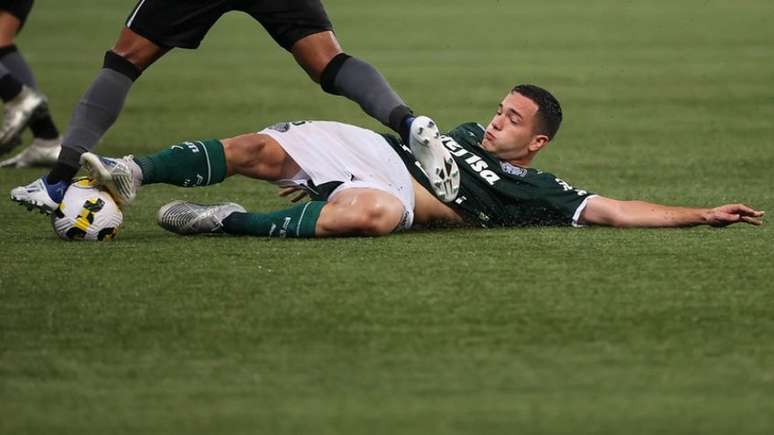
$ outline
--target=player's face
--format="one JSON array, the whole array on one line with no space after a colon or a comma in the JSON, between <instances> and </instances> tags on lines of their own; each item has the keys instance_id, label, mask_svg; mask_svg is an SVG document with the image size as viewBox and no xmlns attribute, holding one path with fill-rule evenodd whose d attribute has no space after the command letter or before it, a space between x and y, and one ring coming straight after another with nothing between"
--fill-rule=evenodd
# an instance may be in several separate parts
<instances>
[{"instance_id":1,"label":"player's face","mask_svg":"<svg viewBox=\"0 0 774 435\"><path fill-rule=\"evenodd\" d=\"M496 114L487 127L481 146L501 159L509 161L521 161L540 149L548 140L547 136L535 133L536 121L536 116L539 109L536 103L530 99L518 93L511 93L499 104Z\"/></svg>"}]
</instances>

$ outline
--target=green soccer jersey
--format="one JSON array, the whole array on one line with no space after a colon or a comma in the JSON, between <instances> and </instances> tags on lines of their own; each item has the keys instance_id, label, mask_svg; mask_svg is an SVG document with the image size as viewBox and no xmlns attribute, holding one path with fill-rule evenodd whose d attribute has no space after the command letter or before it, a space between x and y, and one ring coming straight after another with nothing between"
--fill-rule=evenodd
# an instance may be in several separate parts
<instances>
[{"instance_id":1,"label":"green soccer jersey","mask_svg":"<svg viewBox=\"0 0 774 435\"><path fill-rule=\"evenodd\" d=\"M485 227L539 225L576 225L587 198L593 194L575 188L552 174L531 168L523 168L500 160L480 146L484 136L484 128L478 123L464 123L441 137L443 143L452 154L460 169L461 181L458 197L449 205L468 219ZM385 135L391 145L403 159L412 176L429 191L433 192L425 174L408 147L394 137Z\"/></svg>"}]
</instances>

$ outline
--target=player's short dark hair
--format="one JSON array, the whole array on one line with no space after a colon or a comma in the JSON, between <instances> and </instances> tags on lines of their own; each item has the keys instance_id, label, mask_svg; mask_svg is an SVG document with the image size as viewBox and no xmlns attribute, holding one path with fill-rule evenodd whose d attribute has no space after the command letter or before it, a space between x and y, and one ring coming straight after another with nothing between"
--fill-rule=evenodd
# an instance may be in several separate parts
<instances>
[{"instance_id":1,"label":"player's short dark hair","mask_svg":"<svg viewBox=\"0 0 774 435\"><path fill-rule=\"evenodd\" d=\"M550 141L555 136L560 126L562 119L562 110L559 101L548 91L540 87L529 84L519 84L512 89L510 93L518 93L530 99L538 106L537 119L537 133L547 135Z\"/></svg>"}]
</instances>

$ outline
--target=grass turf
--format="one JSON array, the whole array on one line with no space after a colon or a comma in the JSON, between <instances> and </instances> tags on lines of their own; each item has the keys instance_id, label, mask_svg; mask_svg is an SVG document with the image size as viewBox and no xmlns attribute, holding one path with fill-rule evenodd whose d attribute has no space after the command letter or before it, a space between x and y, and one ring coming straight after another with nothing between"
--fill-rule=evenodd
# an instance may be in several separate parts
<instances>
[{"instance_id":1,"label":"grass turf","mask_svg":"<svg viewBox=\"0 0 774 435\"><path fill-rule=\"evenodd\" d=\"M156 186L143 190L115 244L60 243L46 220L5 201L0 204L0 428L2 433L555 433L772 433L774 426L774 280L771 226L676 230L554 229L463 230L407 233L379 239L291 240L174 237L154 225L154 210L173 197L202 201L237 200L252 210L282 207L271 186L234 178L215 188L190 190ZM717 0L643 3L555 1L393 2L364 5L353 0L332 0L326 3L344 49L375 64L409 103L447 128L467 120L487 122L503 93L516 82L534 82L553 90L563 103L566 121L557 139L535 163L576 185L608 196L698 206L740 201L772 210L774 111L771 3L759 0L732 5ZM219 21L198 51L174 51L137 81L122 115L98 149L105 154L145 153L182 140L235 135L286 119L333 119L381 129L351 102L323 94L247 16L232 14ZM49 98L56 121L64 128L74 104L91 81L133 1L39 0L18 42ZM3 191L39 176L40 170L3 170L0 179Z\"/></svg>"}]
</instances>

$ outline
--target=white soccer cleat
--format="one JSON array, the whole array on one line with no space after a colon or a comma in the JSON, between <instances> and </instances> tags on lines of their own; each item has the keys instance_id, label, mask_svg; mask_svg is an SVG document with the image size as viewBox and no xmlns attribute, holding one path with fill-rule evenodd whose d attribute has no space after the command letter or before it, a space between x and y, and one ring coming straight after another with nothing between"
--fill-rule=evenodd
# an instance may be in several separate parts
<instances>
[{"instance_id":1,"label":"white soccer cleat","mask_svg":"<svg viewBox=\"0 0 774 435\"><path fill-rule=\"evenodd\" d=\"M9 168L46 167L51 167L57 162L58 156L61 150L61 137L50 140L35 138L31 144L21 152L13 157L0 162L0 167Z\"/></svg>"},{"instance_id":2,"label":"white soccer cleat","mask_svg":"<svg viewBox=\"0 0 774 435\"><path fill-rule=\"evenodd\" d=\"M160 208L157 215L157 222L164 229L181 235L204 234L223 233L223 220L234 212L247 212L241 205L234 203L227 203L207 205L177 200L164 205Z\"/></svg>"},{"instance_id":3,"label":"white soccer cleat","mask_svg":"<svg viewBox=\"0 0 774 435\"><path fill-rule=\"evenodd\" d=\"M10 196L12 200L26 207L28 210L37 209L42 213L49 214L55 210L61 201L68 186L69 182L63 180L53 185L49 185L45 180L45 177L42 177L25 186L20 186L11 190Z\"/></svg>"},{"instance_id":4,"label":"white soccer cleat","mask_svg":"<svg viewBox=\"0 0 774 435\"><path fill-rule=\"evenodd\" d=\"M451 154L442 144L439 131L434 121L427 116L418 116L411 124L409 139L409 146L425 172L437 197L442 201L448 203L454 200L457 196L460 184L460 174L459 169Z\"/></svg>"},{"instance_id":5,"label":"white soccer cleat","mask_svg":"<svg viewBox=\"0 0 774 435\"><path fill-rule=\"evenodd\" d=\"M93 153L88 152L81 155L80 162L83 167L89 172L91 177L97 181L97 184L104 186L113 196L116 201L122 206L132 202L142 181L142 174L140 168L133 160L133 156L129 155L122 158L109 158L99 156Z\"/></svg>"},{"instance_id":6,"label":"white soccer cleat","mask_svg":"<svg viewBox=\"0 0 774 435\"><path fill-rule=\"evenodd\" d=\"M23 129L28 125L30 121L37 114L44 113L47 109L47 102L45 96L30 87L23 86L22 91L15 97L11 100L5 103L4 109L5 113L2 127L0 127L0 155L9 151L19 143L18 138Z\"/></svg>"}]
</instances>

